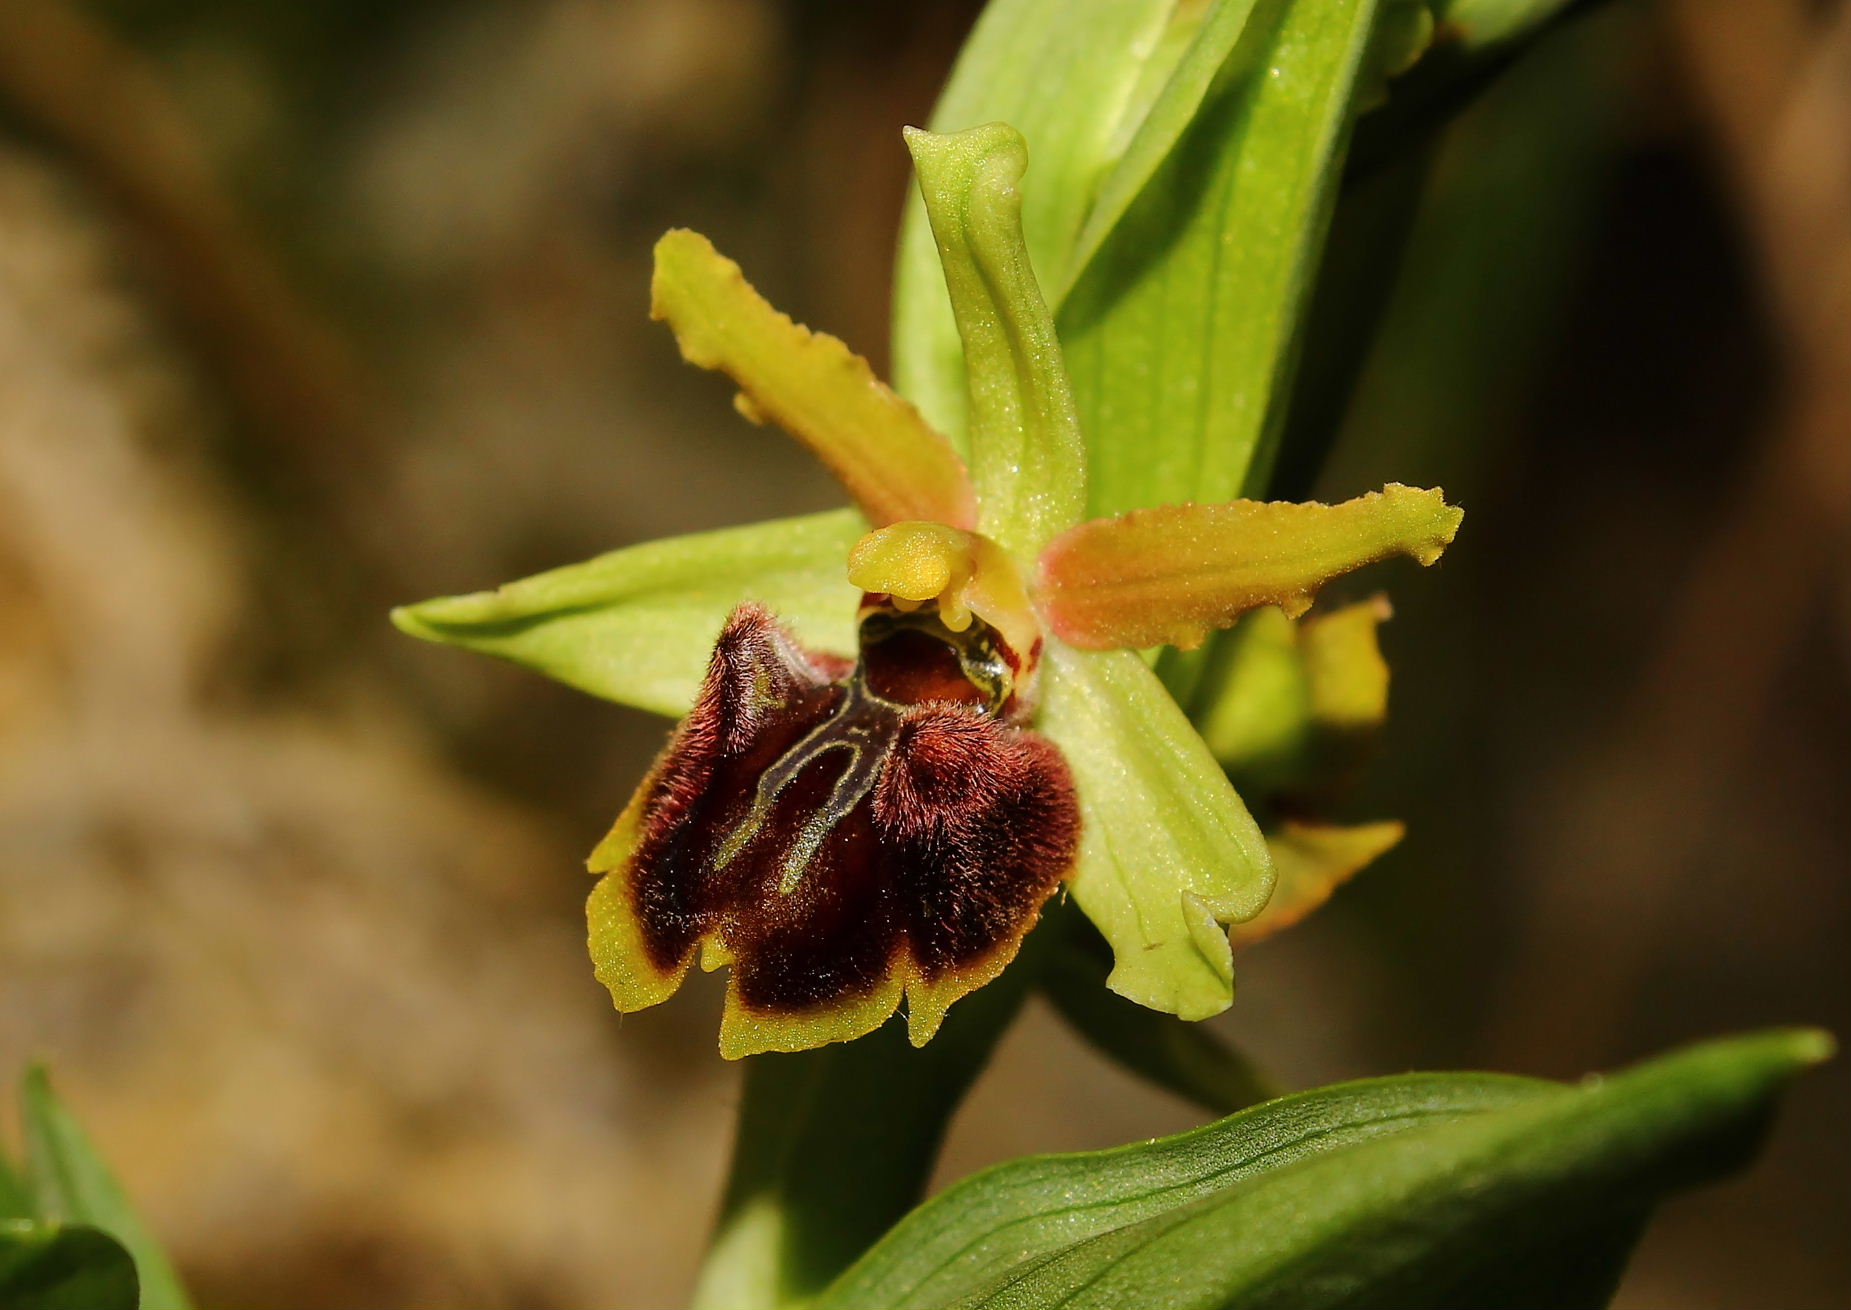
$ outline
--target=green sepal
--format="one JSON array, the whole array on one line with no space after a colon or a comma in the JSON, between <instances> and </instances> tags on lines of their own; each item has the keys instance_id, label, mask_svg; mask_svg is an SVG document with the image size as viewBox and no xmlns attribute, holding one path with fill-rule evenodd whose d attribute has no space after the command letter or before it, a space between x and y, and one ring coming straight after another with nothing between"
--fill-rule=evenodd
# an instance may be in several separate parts
<instances>
[{"instance_id":1,"label":"green sepal","mask_svg":"<svg viewBox=\"0 0 1851 1310\"><path fill-rule=\"evenodd\" d=\"M1023 559L1032 558L1051 536L1077 521L1085 502L1085 449L1054 323L1039 289L1023 237L1020 182L1029 160L1022 134L1006 124L994 123L946 136L907 128L906 138L944 270L944 277L963 349L969 400L967 439L970 474L978 498L980 531Z\"/></svg>"},{"instance_id":2,"label":"green sepal","mask_svg":"<svg viewBox=\"0 0 1851 1310\"><path fill-rule=\"evenodd\" d=\"M1232 957L1223 924L1253 917L1265 905L1275 874L1260 830L1198 734L1139 655L1132 651L1081 652L1050 638L1044 656L1047 683L1037 726L1062 749L1074 776L1082 810L1081 851L1069 885L1072 897L1113 948L1116 963L1107 985L1140 1005L1191 1019L1201 1019L1227 1008L1233 993Z\"/></svg>"},{"instance_id":3,"label":"green sepal","mask_svg":"<svg viewBox=\"0 0 1851 1310\"><path fill-rule=\"evenodd\" d=\"M847 654L855 650L854 619L860 594L846 581L846 558L868 525L856 511L843 510L671 538L629 547L480 593L431 600L393 610L393 623L410 635L507 659L599 697L666 715L679 716L692 704L726 615L746 599L763 602L810 648Z\"/></svg>"}]
</instances>

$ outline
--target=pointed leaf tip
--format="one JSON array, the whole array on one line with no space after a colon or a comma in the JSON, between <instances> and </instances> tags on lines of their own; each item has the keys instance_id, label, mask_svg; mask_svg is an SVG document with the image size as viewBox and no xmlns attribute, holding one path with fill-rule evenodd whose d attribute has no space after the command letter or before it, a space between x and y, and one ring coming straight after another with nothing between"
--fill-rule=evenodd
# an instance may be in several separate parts
<instances>
[{"instance_id":1,"label":"pointed leaf tip","mask_svg":"<svg viewBox=\"0 0 1851 1310\"><path fill-rule=\"evenodd\" d=\"M669 324L688 362L724 373L742 388L734 407L751 422L774 422L815 453L876 525L923 518L966 528L975 526L976 510L969 479L955 450L912 406L877 379L868 363L835 337L806 328L773 308L748 282L737 264L721 255L704 236L676 228L656 243L651 316Z\"/></svg>"},{"instance_id":2,"label":"pointed leaf tip","mask_svg":"<svg viewBox=\"0 0 1851 1310\"><path fill-rule=\"evenodd\" d=\"M1308 608L1319 587L1330 578L1399 553L1428 565L1436 561L1457 532L1463 511L1445 503L1442 491L1390 484L1382 490L1335 505L1238 500L1220 505L1181 504L1080 523L1053 541L1041 557L1038 597L1055 633L1084 650L1169 644L1192 648L1213 628L1225 627L1246 610L1274 604L1294 616Z\"/></svg>"}]
</instances>

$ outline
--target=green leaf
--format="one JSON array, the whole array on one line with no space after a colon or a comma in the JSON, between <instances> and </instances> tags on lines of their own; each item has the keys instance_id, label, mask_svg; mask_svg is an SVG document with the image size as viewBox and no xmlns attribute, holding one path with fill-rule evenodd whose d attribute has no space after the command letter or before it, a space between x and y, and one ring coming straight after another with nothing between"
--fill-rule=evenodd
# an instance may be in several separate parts
<instances>
[{"instance_id":1,"label":"green leaf","mask_svg":"<svg viewBox=\"0 0 1851 1310\"><path fill-rule=\"evenodd\" d=\"M1247 1057L1209 1032L1205 1026L1152 1010L1112 994L1104 985L1111 966L1111 950L1083 924L1072 924L1067 940L1056 943L1040 980L1046 996L1069 1025L1100 1052L1150 1082L1217 1115L1229 1114L1278 1095L1279 1091ZM1069 911L1054 910L1046 917L1078 918Z\"/></svg>"},{"instance_id":2,"label":"green leaf","mask_svg":"<svg viewBox=\"0 0 1851 1310\"><path fill-rule=\"evenodd\" d=\"M1066 252L1051 301L1062 304L1074 284L1181 139L1232 56L1256 6L1254 0L1214 0L1156 99L1137 123L1136 130L1102 184L1071 250ZM1175 16L1204 9L1203 4L1177 4Z\"/></svg>"},{"instance_id":3,"label":"green leaf","mask_svg":"<svg viewBox=\"0 0 1851 1310\"><path fill-rule=\"evenodd\" d=\"M88 1227L0 1220L0 1305L7 1310L138 1310L138 1282L134 1260L123 1246L107 1233Z\"/></svg>"},{"instance_id":4,"label":"green leaf","mask_svg":"<svg viewBox=\"0 0 1851 1310\"><path fill-rule=\"evenodd\" d=\"M1155 1166L1140 1187L1144 1211L1097 1223L1092 1209L1062 1215L1107 1168L1102 1156L1065 1158L1064 1191L1033 1176L1049 1161L1022 1162L980 1175L912 1214L843 1279L860 1307L955 1303L970 1310L1050 1306L1294 1310L1373 1306L1451 1310L1464 1303L1568 1309L1603 1304L1620 1239L1644 1209L1672 1191L1732 1173L1752 1157L1779 1091L1795 1074L1829 1055L1831 1041L1818 1032L1778 1031L1701 1045L1572 1090L1517 1096L1474 1114L1438 1116L1399 1132L1360 1133L1375 1114L1337 1115L1313 1140L1297 1135L1295 1159L1255 1158L1307 1097L1361 1093L1407 1080L1381 1080L1272 1102L1193 1135L1222 1131L1222 1158L1245 1170L1220 1176L1198 1164L1194 1176L1213 1187L1175 1188ZM1186 1136L1121 1150L1114 1162L1135 1180L1141 1160L1159 1161ZM1513 1270L1535 1271L1528 1286L1513 1285ZM1436 1090L1469 1075L1435 1077Z\"/></svg>"},{"instance_id":5,"label":"green leaf","mask_svg":"<svg viewBox=\"0 0 1851 1310\"><path fill-rule=\"evenodd\" d=\"M846 580L846 557L867 526L859 513L843 510L649 542L511 583L493 591L427 601L393 610L393 623L411 635L504 658L603 698L668 715L682 715L693 702L718 633L731 610L746 599L762 601L811 648L844 653L855 650L854 623L859 594Z\"/></svg>"},{"instance_id":6,"label":"green leaf","mask_svg":"<svg viewBox=\"0 0 1851 1310\"><path fill-rule=\"evenodd\" d=\"M1000 120L1014 125L1031 144L1033 172L1022 191L1022 223L1029 257L1036 268L1050 274L1062 269L1089 212L1092 196L1182 55L1202 15L1202 5L1188 0L991 0L969 37L930 120L934 131L951 133ZM966 392L963 355L936 246L920 196L910 196L896 270L892 365L896 384L936 426L962 445L966 428Z\"/></svg>"},{"instance_id":7,"label":"green leaf","mask_svg":"<svg viewBox=\"0 0 1851 1310\"><path fill-rule=\"evenodd\" d=\"M1285 407L1299 330L1347 142L1354 79L1371 35L1374 0L1291 0L1256 12L1185 132L1103 243L1059 311L1059 323L1090 455L1089 512L1096 515L1187 501L1227 501L1262 489Z\"/></svg>"},{"instance_id":8,"label":"green leaf","mask_svg":"<svg viewBox=\"0 0 1851 1310\"><path fill-rule=\"evenodd\" d=\"M1112 990L1140 1004L1188 1019L1204 1018L1227 1007L1233 990L1232 958L1223 924L1251 917L1263 907L1272 888L1273 868L1261 833L1208 749L1143 660L1134 651L1082 652L1050 637L1044 657L1049 673L1037 726L1061 747L1075 778L1082 809L1081 845L1070 894L1113 947L1116 964L1108 981Z\"/></svg>"},{"instance_id":9,"label":"green leaf","mask_svg":"<svg viewBox=\"0 0 1851 1310\"><path fill-rule=\"evenodd\" d=\"M1499 1075L1415 1074L1332 1086L1271 1101L1207 1126L1151 1142L1099 1151L1027 1158L992 1167L958 1183L910 1214L831 1288L818 1310L900 1310L951 1305L1032 1272L1062 1252L1082 1252L1116 1234L1217 1199L1304 1161L1330 1157L1365 1142L1471 1116L1561 1096L1552 1084ZM1118 1305L1144 1307L1158 1302L1144 1293L1125 1295ZM1212 1295L1214 1290L1193 1275L1177 1280L1192 1290ZM1031 1305L1063 1304L1058 1293Z\"/></svg>"},{"instance_id":10,"label":"green leaf","mask_svg":"<svg viewBox=\"0 0 1851 1310\"><path fill-rule=\"evenodd\" d=\"M41 1215L46 1222L94 1226L115 1237L132 1255L139 1275L141 1310L189 1310L190 1302L172 1266L81 1127L57 1099L42 1066L27 1070L21 1085L21 1109L29 1172Z\"/></svg>"},{"instance_id":11,"label":"green leaf","mask_svg":"<svg viewBox=\"0 0 1851 1310\"><path fill-rule=\"evenodd\" d=\"M968 446L971 478L977 492L980 531L1021 557L1030 559L1053 534L1077 521L1085 501L1085 448L1051 315L1042 299L1023 239L1020 182L1028 160L1021 134L1005 124L995 123L947 136L907 128L906 137L939 253L965 360L969 402Z\"/></svg>"}]
</instances>

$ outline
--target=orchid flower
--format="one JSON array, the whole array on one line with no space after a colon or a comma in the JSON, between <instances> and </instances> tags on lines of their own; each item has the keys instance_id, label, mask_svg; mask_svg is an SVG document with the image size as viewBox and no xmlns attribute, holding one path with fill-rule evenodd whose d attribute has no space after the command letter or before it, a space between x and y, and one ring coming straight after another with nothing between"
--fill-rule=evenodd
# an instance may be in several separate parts
<instances>
[{"instance_id":1,"label":"orchid flower","mask_svg":"<svg viewBox=\"0 0 1851 1310\"><path fill-rule=\"evenodd\" d=\"M1142 651L1165 644L1187 648L1260 606L1299 616L1327 579L1396 554L1432 564L1462 517L1438 492L1395 485L1336 505L1255 502L1168 505L1085 519L1085 451L1059 343L1022 242L1019 191L1027 150L1015 130L999 124L952 135L907 132L964 351L970 393L967 457L843 344L777 313L703 236L672 230L656 246L652 304L691 363L729 377L743 417L782 428L822 460L853 502L854 510L648 544L476 595L429 601L394 614L407 632L508 657L611 699L686 716L591 861L590 947L598 976L626 1013L666 1000L693 966L731 969L719 1046L728 1058L857 1038L904 1008L913 1044L929 1041L951 1004L997 975L1062 885L1115 951L1109 987L1144 1006L1196 1020L1221 1010L1233 996L1229 926L1257 920L1275 889L1275 850L1291 858L1294 914L1398 835L1398 828L1262 832L1213 753L1158 681Z\"/></svg>"}]
</instances>

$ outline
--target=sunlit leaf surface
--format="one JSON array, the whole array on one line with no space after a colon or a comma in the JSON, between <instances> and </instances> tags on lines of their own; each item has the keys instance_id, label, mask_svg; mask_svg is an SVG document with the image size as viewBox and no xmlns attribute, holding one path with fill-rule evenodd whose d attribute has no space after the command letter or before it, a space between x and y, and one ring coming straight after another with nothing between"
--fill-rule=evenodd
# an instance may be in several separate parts
<instances>
[{"instance_id":1,"label":"sunlit leaf surface","mask_svg":"<svg viewBox=\"0 0 1851 1310\"><path fill-rule=\"evenodd\" d=\"M942 1306L1027 1310L1032 1307L1301 1310L1378 1306L1455 1310L1461 1305L1543 1305L1569 1310L1605 1305L1640 1212L1668 1192L1732 1172L1750 1158L1774 1097L1795 1074L1829 1054L1830 1040L1815 1032L1774 1032L1699 1046L1572 1089L1480 1074L1414 1075L1332 1087L1273 1101L1191 1133L1111 1151L1013 1161L967 1179L915 1211L840 1279L822 1303L833 1310Z\"/></svg>"}]
</instances>

